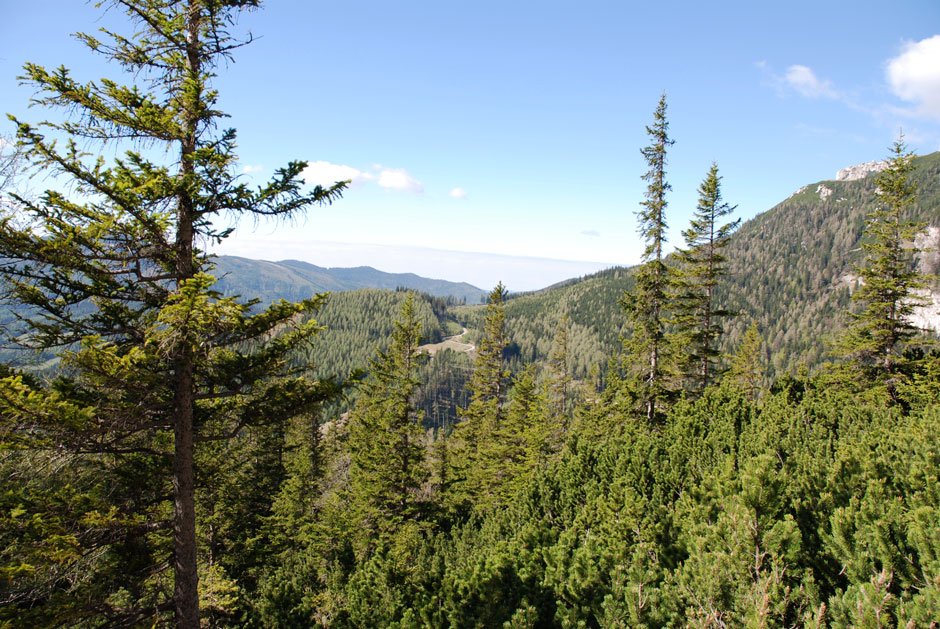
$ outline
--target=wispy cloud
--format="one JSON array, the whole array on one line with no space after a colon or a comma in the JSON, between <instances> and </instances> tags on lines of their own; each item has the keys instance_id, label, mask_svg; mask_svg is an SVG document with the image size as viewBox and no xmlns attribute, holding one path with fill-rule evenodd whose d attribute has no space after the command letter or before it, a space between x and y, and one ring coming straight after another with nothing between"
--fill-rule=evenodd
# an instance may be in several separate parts
<instances>
[{"instance_id":1,"label":"wispy cloud","mask_svg":"<svg viewBox=\"0 0 940 629\"><path fill-rule=\"evenodd\" d=\"M601 235L599 231L595 230L584 230L580 232L580 234L585 236L592 237L600 237Z\"/></svg>"},{"instance_id":2,"label":"wispy cloud","mask_svg":"<svg viewBox=\"0 0 940 629\"><path fill-rule=\"evenodd\" d=\"M811 67L798 64L790 65L782 74L778 74L766 61L762 60L754 64L761 72L763 84L773 87L781 98L794 93L806 98L815 99L845 100L844 95L834 87L832 81L819 77Z\"/></svg>"},{"instance_id":3,"label":"wispy cloud","mask_svg":"<svg viewBox=\"0 0 940 629\"><path fill-rule=\"evenodd\" d=\"M799 64L789 65L783 74L776 73L766 61L759 61L754 64L762 73L762 84L772 87L780 97L785 98L794 94L810 100L826 100L838 102L852 110L860 112L874 117L878 117L882 108L874 107L861 103L855 93L851 91L837 88L831 80L821 77L809 66Z\"/></svg>"},{"instance_id":4,"label":"wispy cloud","mask_svg":"<svg viewBox=\"0 0 940 629\"><path fill-rule=\"evenodd\" d=\"M803 65L790 65L782 78L787 86L804 97L814 99L818 98L837 99L841 97L840 93L833 88L831 81L819 78L811 68Z\"/></svg>"},{"instance_id":5,"label":"wispy cloud","mask_svg":"<svg viewBox=\"0 0 940 629\"><path fill-rule=\"evenodd\" d=\"M263 165L245 165L242 169L242 173L247 174L255 173L263 171L264 169Z\"/></svg>"},{"instance_id":6,"label":"wispy cloud","mask_svg":"<svg viewBox=\"0 0 940 629\"><path fill-rule=\"evenodd\" d=\"M912 104L914 108L905 112L918 117L940 119L940 34L917 42L906 42L903 46L901 54L889 60L886 65L886 78L889 86L894 94L901 99Z\"/></svg>"},{"instance_id":7,"label":"wispy cloud","mask_svg":"<svg viewBox=\"0 0 940 629\"><path fill-rule=\"evenodd\" d=\"M468 192L464 189L459 187L455 187L448 192L449 196L455 199L463 199L468 196Z\"/></svg>"}]
</instances>

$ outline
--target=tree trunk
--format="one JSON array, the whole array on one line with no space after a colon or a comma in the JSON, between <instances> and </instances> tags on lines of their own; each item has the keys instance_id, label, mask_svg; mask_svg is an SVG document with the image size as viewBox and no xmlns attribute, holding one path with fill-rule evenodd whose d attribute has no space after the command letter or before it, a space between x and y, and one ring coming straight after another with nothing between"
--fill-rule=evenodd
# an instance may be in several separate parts
<instances>
[{"instance_id":1,"label":"tree trunk","mask_svg":"<svg viewBox=\"0 0 940 629\"><path fill-rule=\"evenodd\" d=\"M181 629L194 629L199 627L198 576L197 572L194 487L193 378L192 360L177 359L176 374L175 411L176 415L174 461L174 564L175 578L174 597L177 627Z\"/></svg>"},{"instance_id":2,"label":"tree trunk","mask_svg":"<svg viewBox=\"0 0 940 629\"><path fill-rule=\"evenodd\" d=\"M175 579L174 596L177 627L181 629L199 629L199 610L194 483L194 360L188 342L183 340L174 361L175 393L174 402L175 424L174 475L174 561ZM197 145L198 103L201 97L201 63L199 42L201 9L198 0L190 0L186 36L187 57L186 66L187 77L197 88L189 96L182 112L183 137L181 143L180 170L183 178L193 173L192 157ZM178 197L176 245L176 279L178 288L194 274L193 249L195 209L191 195L184 187ZM189 335L184 331L180 331L184 339Z\"/></svg>"}]
</instances>

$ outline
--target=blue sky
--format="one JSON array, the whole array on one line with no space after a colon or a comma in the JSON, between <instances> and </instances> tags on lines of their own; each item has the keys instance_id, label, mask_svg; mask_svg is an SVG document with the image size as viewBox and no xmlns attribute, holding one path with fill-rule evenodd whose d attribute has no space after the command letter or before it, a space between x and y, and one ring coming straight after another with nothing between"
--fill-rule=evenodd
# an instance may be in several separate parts
<instances>
[{"instance_id":1,"label":"blue sky","mask_svg":"<svg viewBox=\"0 0 940 629\"><path fill-rule=\"evenodd\" d=\"M673 145L668 166L670 245L677 245L697 200L696 189L713 160L719 164L725 197L745 219L772 207L802 185L833 177L841 167L884 157L900 127L918 154L940 150L940 3L935 0L883 2L594 2L306 2L281 0L243 16L237 28L256 37L216 79L222 105L237 131L244 175L259 182L291 158L309 161L308 181L354 178L353 188L333 208L317 209L294 224L242 224L220 252L267 259L297 258L325 266L371 265L383 270L468 281L486 289L502 279L512 290L532 289L607 266L637 263L642 249L634 216L643 195L641 147L648 143L644 129L663 90L667 95ZM62 0L0 1L0 109L31 121L48 115L26 106L31 92L14 79L25 61L69 66L77 77L95 79L117 73L67 35L125 23L117 11L104 16L89 3Z\"/></svg>"}]
</instances>

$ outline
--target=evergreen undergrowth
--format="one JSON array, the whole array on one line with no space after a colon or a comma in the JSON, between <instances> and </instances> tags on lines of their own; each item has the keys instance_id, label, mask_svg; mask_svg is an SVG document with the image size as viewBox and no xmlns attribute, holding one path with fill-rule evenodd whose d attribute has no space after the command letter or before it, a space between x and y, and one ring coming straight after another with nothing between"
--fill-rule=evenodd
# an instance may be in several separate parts
<instances>
[{"instance_id":1,"label":"evergreen undergrowth","mask_svg":"<svg viewBox=\"0 0 940 629\"><path fill-rule=\"evenodd\" d=\"M940 407L935 403L937 356L906 391L911 408L885 405L875 389L858 392L834 384L834 374L785 379L758 401L729 383L709 388L700 400L676 404L662 427L652 427L619 411L616 393L579 412L575 428L555 456L537 468L516 493L482 511L459 513L433 510L381 539L357 545L355 528L329 507L308 520L308 534L265 570L263 595L251 602L250 618L269 626L307 625L316 620L328 626L548 627L775 626L930 626L940 615Z\"/></svg>"}]
</instances>

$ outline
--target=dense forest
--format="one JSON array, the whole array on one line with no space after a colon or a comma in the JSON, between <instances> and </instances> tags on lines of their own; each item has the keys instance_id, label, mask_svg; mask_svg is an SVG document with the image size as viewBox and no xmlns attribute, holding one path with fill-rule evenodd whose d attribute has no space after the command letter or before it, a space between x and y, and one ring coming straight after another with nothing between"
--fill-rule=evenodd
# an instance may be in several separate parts
<instances>
[{"instance_id":1,"label":"dense forest","mask_svg":"<svg viewBox=\"0 0 940 629\"><path fill-rule=\"evenodd\" d=\"M40 106L76 108L85 114L39 127L18 120L12 174L31 164L72 181L71 193L17 194L14 178L1 177L0 264L8 342L51 359L35 366L0 364L0 625L7 627L327 627L937 627L940 623L940 355L934 332L918 329L914 317L935 295L936 244L925 237L937 223L939 154L914 159L899 137L880 172L863 180L812 186L742 226L722 192L719 164L704 164L696 211L675 254L665 251L670 135L666 94L661 95L647 129L645 192L636 212L645 247L641 265L576 280L533 294L513 296L499 283L480 307L408 290L363 289L286 301L217 283L214 260L196 245L228 236L211 221L220 212L289 218L313 206L340 203L346 185L302 187L303 162L290 163L256 191L239 182L234 130L222 129L212 74L242 43L230 33L245 2L127 0L136 35L78 36L140 83L79 83L66 69L23 68ZM79 149L78 142L145 139L171 156L164 164L135 144L111 164ZM462 342L447 350L440 341L459 334Z\"/></svg>"}]
</instances>

